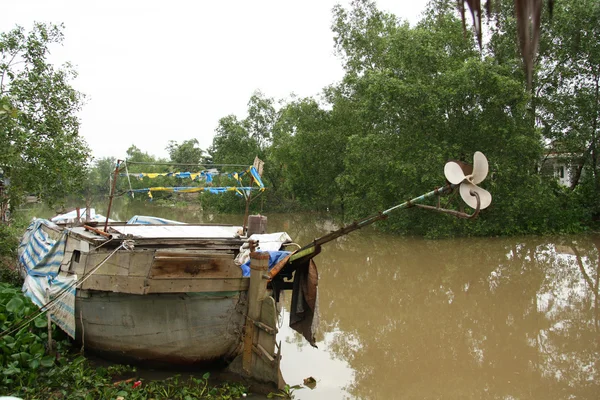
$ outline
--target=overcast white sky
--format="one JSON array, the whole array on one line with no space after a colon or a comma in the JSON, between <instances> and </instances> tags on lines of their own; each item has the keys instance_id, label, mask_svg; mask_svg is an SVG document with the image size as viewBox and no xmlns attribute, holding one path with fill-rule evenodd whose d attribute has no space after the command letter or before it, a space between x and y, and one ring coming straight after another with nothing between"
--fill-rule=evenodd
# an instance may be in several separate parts
<instances>
[{"instance_id":1,"label":"overcast white sky","mask_svg":"<svg viewBox=\"0 0 600 400\"><path fill-rule=\"evenodd\" d=\"M333 53L333 37L330 28L332 18L331 9L337 2L347 6L348 1L327 0L183 1L105 0L101 2L74 0L18 0L4 3L0 9L0 31L4 32L19 24L29 30L34 21L65 24L65 42L51 49L54 63L72 62L79 74L72 86L87 95L87 102L80 114L82 134L96 157L125 157L126 149L132 144L156 156L167 157L166 146L169 140L181 141L197 137L203 150L210 146L218 120L229 114L245 117L247 101L256 89L275 99L288 98L292 92L300 96L316 96L327 85L340 80L343 74L340 61ZM426 4L426 0L377 0L378 7L413 23L417 21Z\"/></svg>"}]
</instances>

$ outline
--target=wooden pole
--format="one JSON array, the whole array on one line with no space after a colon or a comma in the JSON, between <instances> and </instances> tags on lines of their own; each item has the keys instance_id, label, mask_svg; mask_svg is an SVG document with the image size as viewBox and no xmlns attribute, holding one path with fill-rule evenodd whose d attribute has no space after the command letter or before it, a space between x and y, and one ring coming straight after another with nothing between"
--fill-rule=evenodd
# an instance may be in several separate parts
<instances>
[{"instance_id":1,"label":"wooden pole","mask_svg":"<svg viewBox=\"0 0 600 400\"><path fill-rule=\"evenodd\" d=\"M265 252L251 252L250 282L247 294L248 302L248 310L245 323L243 341L243 352L229 365L229 370L237 374L262 382L273 383L278 389L282 389L286 386L279 367L281 353L276 344L277 324L277 313L274 299L267 292L269 255Z\"/></svg>"},{"instance_id":2,"label":"wooden pole","mask_svg":"<svg viewBox=\"0 0 600 400\"><path fill-rule=\"evenodd\" d=\"M51 312L49 308L46 312L47 316L48 341L48 350L51 355L53 352L52 336L51 317ZM50 295L49 288L47 288L46 291L46 304L50 303Z\"/></svg>"},{"instance_id":3,"label":"wooden pole","mask_svg":"<svg viewBox=\"0 0 600 400\"><path fill-rule=\"evenodd\" d=\"M109 203L104 227L104 231L107 232L108 223L114 195L115 190L116 186L116 182L118 175L120 164L123 160L117 160L117 163L115 168L114 175L109 198Z\"/></svg>"},{"instance_id":4,"label":"wooden pole","mask_svg":"<svg viewBox=\"0 0 600 400\"><path fill-rule=\"evenodd\" d=\"M251 260L250 271L250 283L248 293L248 311L245 328L246 328L244 340L243 361L243 368L247 374L252 374L252 345L256 342L254 324L255 321L259 322L260 318L262 302L266 296L267 280L263 278L268 268L269 256L268 252L252 252L250 256Z\"/></svg>"},{"instance_id":5,"label":"wooden pole","mask_svg":"<svg viewBox=\"0 0 600 400\"><path fill-rule=\"evenodd\" d=\"M248 230L249 207L249 206L251 199L252 191L253 181L251 178L250 183L250 190L247 196L246 197L245 211L243 225L243 230L244 234L246 234Z\"/></svg>"}]
</instances>

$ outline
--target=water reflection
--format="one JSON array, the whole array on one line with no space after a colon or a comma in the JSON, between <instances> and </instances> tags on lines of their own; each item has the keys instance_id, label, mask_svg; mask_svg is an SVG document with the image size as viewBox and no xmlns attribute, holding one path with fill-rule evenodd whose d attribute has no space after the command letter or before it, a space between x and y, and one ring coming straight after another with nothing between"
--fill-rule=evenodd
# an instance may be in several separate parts
<instances>
[{"instance_id":1,"label":"water reflection","mask_svg":"<svg viewBox=\"0 0 600 400\"><path fill-rule=\"evenodd\" d=\"M326 245L318 257L321 319L318 349L313 349L298 335L283 327L278 337L283 343L282 371L289 384L300 384L303 378L313 376L319 382L314 390L305 389L295 392L300 399L348 398L367 399L599 399L599 311L600 236L589 235L569 237L464 239L436 241L382 235L371 229L357 232ZM269 215L269 231L285 230L302 245L336 227L330 218L304 215ZM190 222L240 223L242 217L204 214L198 210L154 208L146 203L116 206L116 217L125 220L136 214L153 215Z\"/></svg>"},{"instance_id":2,"label":"water reflection","mask_svg":"<svg viewBox=\"0 0 600 400\"><path fill-rule=\"evenodd\" d=\"M504 239L466 239L435 241L385 236L370 231L356 233L327 246L318 258L320 273L321 336L318 344L325 349L315 350L303 345L302 352L313 352L317 357L322 350L330 355L328 368L352 369L352 379L338 382L338 397L373 399L405 398L529 399L599 398L598 361L598 291L600 240L598 236ZM309 362L293 359L297 356L288 350L283 362L284 376L311 375L316 368ZM324 398L318 388L313 392L298 393L301 399ZM299 337L291 335L285 338L301 344Z\"/></svg>"}]
</instances>

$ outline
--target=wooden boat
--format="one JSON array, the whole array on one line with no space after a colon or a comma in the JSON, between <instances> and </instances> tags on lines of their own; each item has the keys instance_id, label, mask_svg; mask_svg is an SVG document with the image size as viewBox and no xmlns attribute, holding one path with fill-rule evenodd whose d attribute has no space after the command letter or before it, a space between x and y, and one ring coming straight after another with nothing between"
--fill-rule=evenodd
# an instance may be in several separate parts
<instances>
[{"instance_id":1,"label":"wooden boat","mask_svg":"<svg viewBox=\"0 0 600 400\"><path fill-rule=\"evenodd\" d=\"M119 226L111 225L109 231L120 239L96 249L107 239L82 227L70 230L64 257L72 259L67 271L84 277L115 249L124 237L135 237L133 250L120 250L86 280L77 291L75 314L78 336L87 348L109 355L154 363L195 364L230 360L239 352L240 338L244 323L243 296L249 285L249 278L242 277L242 270L233 261L244 241L238 233L242 227L218 225L159 225Z\"/></svg>"},{"instance_id":2,"label":"wooden boat","mask_svg":"<svg viewBox=\"0 0 600 400\"><path fill-rule=\"evenodd\" d=\"M240 353L243 332L248 306L247 295L250 278L242 276L242 269L233 261L248 238L242 235L242 227L227 225L172 224L156 225L130 225L122 223L109 223L107 233L83 226L66 229L44 223L38 226L51 240L58 241L61 236L65 244L58 277L78 276L78 280L74 303L74 323L73 336L88 349L115 358L146 362L185 365L194 365L230 361ZM55 319L61 319L61 311L52 313Z\"/></svg>"}]
</instances>

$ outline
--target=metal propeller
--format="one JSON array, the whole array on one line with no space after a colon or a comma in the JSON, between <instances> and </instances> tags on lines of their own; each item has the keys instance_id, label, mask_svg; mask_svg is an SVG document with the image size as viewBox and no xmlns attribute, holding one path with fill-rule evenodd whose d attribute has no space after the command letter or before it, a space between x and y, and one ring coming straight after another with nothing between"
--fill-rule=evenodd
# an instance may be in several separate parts
<instances>
[{"instance_id":1,"label":"metal propeller","mask_svg":"<svg viewBox=\"0 0 600 400\"><path fill-rule=\"evenodd\" d=\"M486 178L489 169L487 159L483 153L477 151L474 155L473 166L463 163L455 161L447 162L444 168L444 173L447 180L451 183L459 186L460 195L467 205L474 209L485 209L491 204L492 198L491 194L486 190L476 185L480 183Z\"/></svg>"}]
</instances>

